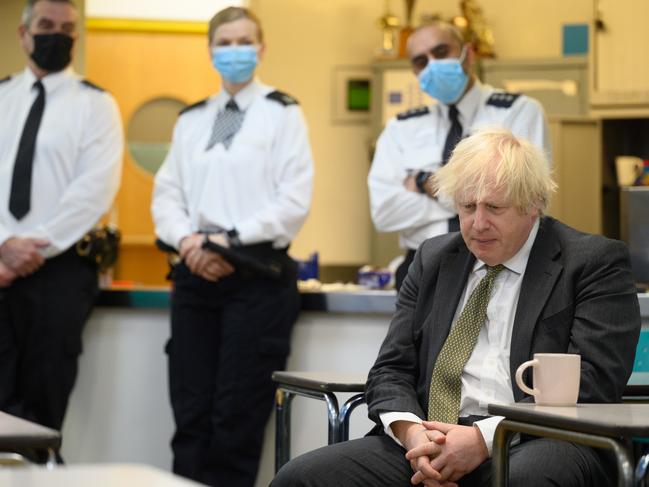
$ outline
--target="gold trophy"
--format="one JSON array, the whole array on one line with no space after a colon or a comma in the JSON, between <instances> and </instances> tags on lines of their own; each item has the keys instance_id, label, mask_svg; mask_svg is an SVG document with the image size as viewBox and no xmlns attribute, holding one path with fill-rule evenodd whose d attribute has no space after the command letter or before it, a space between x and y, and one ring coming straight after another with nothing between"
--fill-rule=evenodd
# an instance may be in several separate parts
<instances>
[{"instance_id":1,"label":"gold trophy","mask_svg":"<svg viewBox=\"0 0 649 487\"><path fill-rule=\"evenodd\" d=\"M460 6L465 23L465 40L473 44L475 52L479 58L491 58L495 57L494 42L493 32L486 22L481 7L477 4L477 0L460 0ZM458 20L463 23L459 18L454 22L459 28Z\"/></svg>"},{"instance_id":2,"label":"gold trophy","mask_svg":"<svg viewBox=\"0 0 649 487\"><path fill-rule=\"evenodd\" d=\"M390 58L396 57L397 53L397 34L399 27L399 21L397 17L390 12L389 5L389 0L385 1L386 8L385 9L386 13L378 20L378 24L382 31L382 43L380 53L381 57Z\"/></svg>"},{"instance_id":3,"label":"gold trophy","mask_svg":"<svg viewBox=\"0 0 649 487\"><path fill-rule=\"evenodd\" d=\"M415 0L405 0L406 23L404 27L400 30L399 37L399 57L403 58L407 57L407 42L409 37L413 31L412 20L412 15L414 10Z\"/></svg>"}]
</instances>

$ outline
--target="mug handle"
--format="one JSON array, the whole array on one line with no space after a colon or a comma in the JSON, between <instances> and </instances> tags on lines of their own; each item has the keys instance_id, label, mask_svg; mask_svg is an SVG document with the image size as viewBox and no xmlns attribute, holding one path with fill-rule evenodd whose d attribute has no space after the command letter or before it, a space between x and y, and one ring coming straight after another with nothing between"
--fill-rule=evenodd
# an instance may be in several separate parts
<instances>
[{"instance_id":1,"label":"mug handle","mask_svg":"<svg viewBox=\"0 0 649 487\"><path fill-rule=\"evenodd\" d=\"M539 361L537 359L533 359L525 362L520 365L517 370L515 376L516 383L522 391L530 395L535 396L541 392L537 388L531 389L524 383L522 375L527 368L531 366L533 367L539 365Z\"/></svg>"}]
</instances>

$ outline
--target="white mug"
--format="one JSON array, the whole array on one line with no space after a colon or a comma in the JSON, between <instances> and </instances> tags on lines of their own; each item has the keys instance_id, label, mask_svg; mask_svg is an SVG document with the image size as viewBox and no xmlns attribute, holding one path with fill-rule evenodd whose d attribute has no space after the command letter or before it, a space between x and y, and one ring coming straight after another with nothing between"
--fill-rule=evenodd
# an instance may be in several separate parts
<instances>
[{"instance_id":1,"label":"white mug","mask_svg":"<svg viewBox=\"0 0 649 487\"><path fill-rule=\"evenodd\" d=\"M643 161L641 158L633 156L617 156L615 159L616 173L619 186L629 186L633 185L638 176L642 173Z\"/></svg>"},{"instance_id":2,"label":"white mug","mask_svg":"<svg viewBox=\"0 0 649 487\"><path fill-rule=\"evenodd\" d=\"M516 383L521 390L533 396L536 404L548 406L570 406L576 404L579 392L580 378L580 365L581 359L580 355L572 354L548 353L536 353L533 360L525 362L519 366L516 372ZM529 388L524 382L522 375L527 367L533 367L533 377L534 389Z\"/></svg>"}]
</instances>

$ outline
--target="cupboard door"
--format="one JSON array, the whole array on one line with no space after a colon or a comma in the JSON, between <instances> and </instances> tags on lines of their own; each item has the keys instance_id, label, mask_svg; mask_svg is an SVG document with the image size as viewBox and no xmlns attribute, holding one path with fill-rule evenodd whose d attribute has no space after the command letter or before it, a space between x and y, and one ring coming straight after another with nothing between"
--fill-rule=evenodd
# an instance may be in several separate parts
<instances>
[{"instance_id":1,"label":"cupboard door","mask_svg":"<svg viewBox=\"0 0 649 487\"><path fill-rule=\"evenodd\" d=\"M591 105L595 108L622 108L643 105L649 108L649 65L647 61L647 46L649 46L649 0L593 0L595 21L593 27L591 57Z\"/></svg>"}]
</instances>

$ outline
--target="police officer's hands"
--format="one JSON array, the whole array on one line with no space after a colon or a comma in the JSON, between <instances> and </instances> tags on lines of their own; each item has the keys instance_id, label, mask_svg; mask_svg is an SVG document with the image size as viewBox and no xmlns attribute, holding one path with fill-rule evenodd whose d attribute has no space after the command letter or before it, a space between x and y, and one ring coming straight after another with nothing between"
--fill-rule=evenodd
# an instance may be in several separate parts
<instances>
[{"instance_id":1,"label":"police officer's hands","mask_svg":"<svg viewBox=\"0 0 649 487\"><path fill-rule=\"evenodd\" d=\"M207 280L215 282L220 278L232 274L235 270L231 264L219 254L214 252L207 252L209 255L209 259L199 273L199 275ZM207 239L223 247L228 248L229 246L229 242L225 235L221 233L217 234L209 234Z\"/></svg>"},{"instance_id":2,"label":"police officer's hands","mask_svg":"<svg viewBox=\"0 0 649 487\"><path fill-rule=\"evenodd\" d=\"M208 253L202 249L202 244L204 239L204 235L200 233L195 233L181 239L179 251L180 256L192 273L199 274L201 269L207 264Z\"/></svg>"},{"instance_id":3,"label":"police officer's hands","mask_svg":"<svg viewBox=\"0 0 649 487\"><path fill-rule=\"evenodd\" d=\"M406 177L403 182L403 185L406 190L412 192L419 193L419 190L416 184L416 181L415 174L411 174Z\"/></svg>"},{"instance_id":4,"label":"police officer's hands","mask_svg":"<svg viewBox=\"0 0 649 487\"><path fill-rule=\"evenodd\" d=\"M202 245L205 238L204 234L197 233L188 236L182 239L180 245L180 256L192 273L196 274L209 281L216 282L220 278L228 275L234 272L234 268L223 257L216 253L202 249ZM212 241L222 246L227 247L229 246L227 239L223 234L212 234L207 237Z\"/></svg>"},{"instance_id":5,"label":"police officer's hands","mask_svg":"<svg viewBox=\"0 0 649 487\"><path fill-rule=\"evenodd\" d=\"M15 272L1 261L0 262L0 288L5 288L11 285L11 284L16 277L18 277L17 273Z\"/></svg>"},{"instance_id":6,"label":"police officer's hands","mask_svg":"<svg viewBox=\"0 0 649 487\"><path fill-rule=\"evenodd\" d=\"M44 264L45 260L39 249L46 248L49 244L48 240L33 238L10 237L0 247L0 258L6 266L10 267L18 276L24 277L29 275L36 271Z\"/></svg>"}]
</instances>

